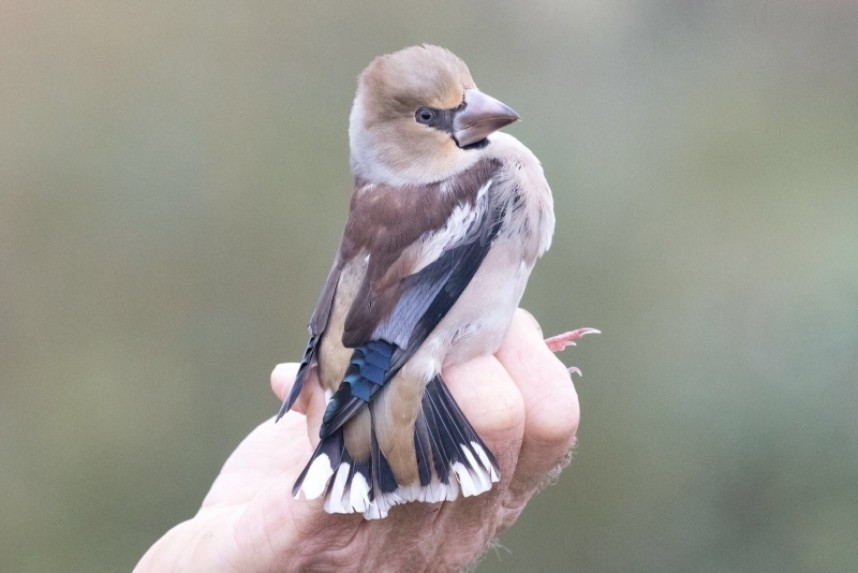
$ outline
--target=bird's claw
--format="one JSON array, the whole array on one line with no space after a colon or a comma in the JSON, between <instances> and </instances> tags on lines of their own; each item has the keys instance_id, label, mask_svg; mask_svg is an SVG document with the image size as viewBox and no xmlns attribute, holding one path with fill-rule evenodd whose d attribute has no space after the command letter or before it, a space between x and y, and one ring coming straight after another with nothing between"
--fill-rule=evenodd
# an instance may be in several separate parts
<instances>
[{"instance_id":1,"label":"bird's claw","mask_svg":"<svg viewBox=\"0 0 858 573\"><path fill-rule=\"evenodd\" d=\"M593 328L585 328L580 328L547 338L545 342L548 348L553 352L559 352L570 346L576 346L576 341L589 334L601 334L601 331ZM579 367L573 366L568 368L569 375L576 375L582 378L582 373Z\"/></svg>"},{"instance_id":2,"label":"bird's claw","mask_svg":"<svg viewBox=\"0 0 858 573\"><path fill-rule=\"evenodd\" d=\"M589 334L602 334L598 329L584 327L547 338L545 342L549 349L553 352L559 352L570 346L576 346L576 341Z\"/></svg>"}]
</instances>

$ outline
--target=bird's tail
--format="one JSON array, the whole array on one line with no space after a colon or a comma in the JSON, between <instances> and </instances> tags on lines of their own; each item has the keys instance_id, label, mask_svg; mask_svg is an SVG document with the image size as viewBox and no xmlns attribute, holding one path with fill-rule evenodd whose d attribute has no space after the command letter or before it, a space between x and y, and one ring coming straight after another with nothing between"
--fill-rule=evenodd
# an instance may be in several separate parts
<instances>
[{"instance_id":1,"label":"bird's tail","mask_svg":"<svg viewBox=\"0 0 858 573\"><path fill-rule=\"evenodd\" d=\"M373 429L371 439L371 454L366 460L354 460L346 449L342 427L322 439L294 486L292 495L313 499L325 494L325 510L330 513L362 513L366 519L385 518L392 506L412 501L433 503L482 494L500 479L498 463L459 408L440 376L436 376L427 384L422 402L422 410L415 424L414 441L419 480L405 484L398 483L386 459L380 450Z\"/></svg>"}]
</instances>

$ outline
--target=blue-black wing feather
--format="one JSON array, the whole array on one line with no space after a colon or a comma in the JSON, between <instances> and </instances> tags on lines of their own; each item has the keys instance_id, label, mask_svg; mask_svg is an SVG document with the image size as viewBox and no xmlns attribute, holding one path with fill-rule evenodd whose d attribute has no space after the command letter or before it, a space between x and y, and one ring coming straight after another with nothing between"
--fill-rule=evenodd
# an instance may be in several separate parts
<instances>
[{"instance_id":1,"label":"blue-black wing feather","mask_svg":"<svg viewBox=\"0 0 858 573\"><path fill-rule=\"evenodd\" d=\"M308 326L310 336L291 390L289 394L284 400L275 419L278 420L290 410L299 395L308 375L317 366L317 354L322 335L326 329L336 290L338 286L343 264L340 255L338 254L327 278Z\"/></svg>"}]
</instances>

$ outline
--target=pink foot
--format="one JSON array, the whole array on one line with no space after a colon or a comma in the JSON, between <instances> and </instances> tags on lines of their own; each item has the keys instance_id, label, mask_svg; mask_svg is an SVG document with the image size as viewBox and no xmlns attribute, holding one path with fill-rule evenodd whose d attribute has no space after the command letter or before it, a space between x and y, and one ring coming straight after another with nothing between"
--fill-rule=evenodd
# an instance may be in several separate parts
<instances>
[{"instance_id":1,"label":"pink foot","mask_svg":"<svg viewBox=\"0 0 858 573\"><path fill-rule=\"evenodd\" d=\"M562 351L569 346L576 346L576 340L578 340L589 334L601 334L601 331L593 328L580 328L575 330L567 332L545 339L545 343L552 352L558 352Z\"/></svg>"},{"instance_id":2,"label":"pink foot","mask_svg":"<svg viewBox=\"0 0 858 573\"><path fill-rule=\"evenodd\" d=\"M588 334L601 334L601 331L593 328L580 328L575 330L567 332L545 339L545 343L552 352L559 352L570 346L576 346L576 341ZM583 372L577 367L573 366L568 368L569 373L577 375L581 377Z\"/></svg>"}]
</instances>

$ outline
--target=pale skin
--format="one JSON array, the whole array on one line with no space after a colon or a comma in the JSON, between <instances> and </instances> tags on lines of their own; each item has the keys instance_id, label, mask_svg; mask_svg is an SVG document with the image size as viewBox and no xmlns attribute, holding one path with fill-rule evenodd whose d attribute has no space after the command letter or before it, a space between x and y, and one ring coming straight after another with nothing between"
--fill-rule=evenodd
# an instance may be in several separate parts
<instances>
[{"instance_id":1,"label":"pale skin","mask_svg":"<svg viewBox=\"0 0 858 573\"><path fill-rule=\"evenodd\" d=\"M386 519L365 522L361 515L329 515L322 510L322 500L293 500L291 487L312 452L325 404L323 392L317 383L308 383L296 407L278 423L269 420L252 431L229 457L196 515L171 529L149 549L135 569L136 573L184 571L237 572L346 571L459 571L476 561L495 537L514 523L534 494L563 466L573 445L579 421L579 401L568 370L553 354L531 314L518 309L499 351L493 356L481 357L444 371L444 378L460 407L499 460L502 479L488 494L438 504L410 503L393 508ZM298 365L281 364L272 372L271 385L278 400L289 392Z\"/></svg>"}]
</instances>

